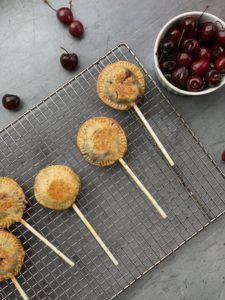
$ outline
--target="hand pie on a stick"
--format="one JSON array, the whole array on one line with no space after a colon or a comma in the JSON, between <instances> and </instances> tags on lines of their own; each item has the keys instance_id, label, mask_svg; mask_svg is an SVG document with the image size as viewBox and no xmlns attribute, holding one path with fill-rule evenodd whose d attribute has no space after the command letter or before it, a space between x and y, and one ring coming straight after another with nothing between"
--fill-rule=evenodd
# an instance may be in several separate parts
<instances>
[{"instance_id":1,"label":"hand pie on a stick","mask_svg":"<svg viewBox=\"0 0 225 300\"><path fill-rule=\"evenodd\" d=\"M17 281L15 277L20 271L22 267L24 260L25 253L22 245L19 239L12 234L6 231L2 230L0 230L0 281L4 281L10 279L13 283L23 299L28 300L29 299Z\"/></svg>"},{"instance_id":2,"label":"hand pie on a stick","mask_svg":"<svg viewBox=\"0 0 225 300\"><path fill-rule=\"evenodd\" d=\"M97 80L97 93L100 98L104 103L113 108L119 110L127 110L133 108L136 112L139 117L149 133L171 166L174 166L174 163L165 148L160 141L150 125L142 113L136 103L141 99L144 94L145 88L145 82L143 74L137 66L127 61L119 61L114 63L107 65L100 73Z\"/></svg>"},{"instance_id":3,"label":"hand pie on a stick","mask_svg":"<svg viewBox=\"0 0 225 300\"><path fill-rule=\"evenodd\" d=\"M97 166L108 166L112 165L119 160L120 163L131 177L157 210L163 218L167 217L163 210L156 201L129 167L123 159L123 157L127 151L127 141L125 133L121 127L114 119L105 117L94 117L84 122L80 127L78 131L77 138L77 144L78 148L85 159L90 163Z\"/></svg>"},{"instance_id":4,"label":"hand pie on a stick","mask_svg":"<svg viewBox=\"0 0 225 300\"><path fill-rule=\"evenodd\" d=\"M75 203L76 198L81 188L81 184L79 176L69 167L64 165L51 165L41 170L36 177L35 182L34 189L34 193L37 201L44 206L51 209L59 210L63 210L72 207L77 214L88 229L92 234L102 248L116 266L119 265L117 261L100 237Z\"/></svg>"},{"instance_id":5,"label":"hand pie on a stick","mask_svg":"<svg viewBox=\"0 0 225 300\"><path fill-rule=\"evenodd\" d=\"M22 189L15 180L7 177L0 177L0 228L5 228L17 222L19 222L23 225L42 241L66 262L71 266L74 266L74 262L69 259L37 231L31 226L22 218L26 205L26 198L24 193Z\"/></svg>"}]
</instances>

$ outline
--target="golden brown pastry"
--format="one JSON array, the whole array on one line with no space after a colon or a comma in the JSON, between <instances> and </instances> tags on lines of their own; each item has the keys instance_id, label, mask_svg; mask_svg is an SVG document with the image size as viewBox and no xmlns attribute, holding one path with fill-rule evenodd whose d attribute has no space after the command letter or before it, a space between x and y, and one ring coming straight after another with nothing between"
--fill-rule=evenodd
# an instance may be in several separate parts
<instances>
[{"instance_id":1,"label":"golden brown pastry","mask_svg":"<svg viewBox=\"0 0 225 300\"><path fill-rule=\"evenodd\" d=\"M37 201L42 205L48 208L58 210L63 210L70 207L74 202L80 190L81 184L80 180L78 176L70 167L63 165L51 165L41 170L38 174L35 179L34 189L34 193Z\"/></svg>"},{"instance_id":2,"label":"golden brown pastry","mask_svg":"<svg viewBox=\"0 0 225 300\"><path fill-rule=\"evenodd\" d=\"M140 100L144 93L145 87L145 83L144 76L138 67L135 65L126 61L118 61L107 66L101 71L97 79L97 93L101 100L106 104L111 107L115 109L124 110L131 109L129 108L134 107L138 100Z\"/></svg>"},{"instance_id":3,"label":"golden brown pastry","mask_svg":"<svg viewBox=\"0 0 225 300\"><path fill-rule=\"evenodd\" d=\"M4 281L5 280L10 279L15 276L19 273L23 264L24 260L25 253L22 245L19 239L12 234L6 231L2 230L0 230L0 281Z\"/></svg>"},{"instance_id":4,"label":"golden brown pastry","mask_svg":"<svg viewBox=\"0 0 225 300\"><path fill-rule=\"evenodd\" d=\"M26 199L25 195L22 189L17 183L17 182L10 178L6 177L0 177L0 228L3 228L8 227L12 224L21 220L25 209Z\"/></svg>"},{"instance_id":5,"label":"golden brown pastry","mask_svg":"<svg viewBox=\"0 0 225 300\"><path fill-rule=\"evenodd\" d=\"M127 141L125 133L121 127L114 119L105 117L94 117L84 122L80 127L78 131L77 138L77 146L81 153L88 162L94 165L99 166L109 166L115 163L119 159L123 157L127 150Z\"/></svg>"}]
</instances>

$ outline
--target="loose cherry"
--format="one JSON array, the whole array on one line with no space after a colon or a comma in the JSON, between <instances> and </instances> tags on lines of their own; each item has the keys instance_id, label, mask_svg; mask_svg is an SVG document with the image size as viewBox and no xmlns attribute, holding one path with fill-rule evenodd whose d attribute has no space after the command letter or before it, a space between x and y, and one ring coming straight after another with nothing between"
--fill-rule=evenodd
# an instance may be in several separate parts
<instances>
[{"instance_id":1,"label":"loose cherry","mask_svg":"<svg viewBox=\"0 0 225 300\"><path fill-rule=\"evenodd\" d=\"M83 34L84 28L83 30L83 26L81 22L77 20L76 20L72 22L71 22L69 26L69 30L70 34L78 38L81 38Z\"/></svg>"},{"instance_id":2,"label":"loose cherry","mask_svg":"<svg viewBox=\"0 0 225 300\"><path fill-rule=\"evenodd\" d=\"M216 23L210 22L205 22L205 24L204 22L200 28L199 35L199 36L202 41L207 42L211 41L214 38L217 28L215 24Z\"/></svg>"},{"instance_id":3,"label":"loose cherry","mask_svg":"<svg viewBox=\"0 0 225 300\"><path fill-rule=\"evenodd\" d=\"M171 81L173 84L179 87L185 87L189 73L188 69L186 67L182 66L183 67L179 67L174 70L172 74Z\"/></svg>"},{"instance_id":4,"label":"loose cherry","mask_svg":"<svg viewBox=\"0 0 225 300\"><path fill-rule=\"evenodd\" d=\"M198 52L199 48L200 48L199 43L196 39L192 38L187 38L189 39L184 39L184 41L183 41L182 45L184 52L191 54L197 52Z\"/></svg>"},{"instance_id":5,"label":"loose cherry","mask_svg":"<svg viewBox=\"0 0 225 300\"><path fill-rule=\"evenodd\" d=\"M172 73L172 71L176 68L176 64L177 65L175 60L171 59L167 58L169 59L166 59L160 62L160 67L162 71L165 75L167 73Z\"/></svg>"},{"instance_id":6,"label":"loose cherry","mask_svg":"<svg viewBox=\"0 0 225 300\"><path fill-rule=\"evenodd\" d=\"M61 64L62 65L64 69L72 71L73 69L74 71L78 63L78 58L77 54L73 53L69 53L65 48L61 47L59 48L63 49L66 53L64 53L60 56L60 60Z\"/></svg>"},{"instance_id":7,"label":"loose cherry","mask_svg":"<svg viewBox=\"0 0 225 300\"><path fill-rule=\"evenodd\" d=\"M187 90L195 92L201 91L204 87L204 80L198 75L194 75L190 76L187 80Z\"/></svg>"},{"instance_id":8,"label":"loose cherry","mask_svg":"<svg viewBox=\"0 0 225 300\"><path fill-rule=\"evenodd\" d=\"M211 48L211 52L213 57L216 58L222 53L224 52L224 50L220 45L216 43L217 44L214 44Z\"/></svg>"},{"instance_id":9,"label":"loose cherry","mask_svg":"<svg viewBox=\"0 0 225 300\"><path fill-rule=\"evenodd\" d=\"M222 79L222 77L220 73L220 71L219 73L216 69L212 69L208 71L207 71L205 76L206 80L206 81L210 87L213 87L219 85Z\"/></svg>"},{"instance_id":10,"label":"loose cherry","mask_svg":"<svg viewBox=\"0 0 225 300\"><path fill-rule=\"evenodd\" d=\"M201 47L198 54L198 58L206 59L210 59L211 55L211 52L209 48L205 46Z\"/></svg>"},{"instance_id":11,"label":"loose cherry","mask_svg":"<svg viewBox=\"0 0 225 300\"><path fill-rule=\"evenodd\" d=\"M2 103L5 108L9 110L13 110L17 109L20 103L20 98L18 96L9 94L5 94L7 95L4 95L2 99Z\"/></svg>"},{"instance_id":12,"label":"loose cherry","mask_svg":"<svg viewBox=\"0 0 225 300\"><path fill-rule=\"evenodd\" d=\"M223 53L216 59L215 64L215 66L217 70L217 71L221 72L225 72L225 54Z\"/></svg>"},{"instance_id":13,"label":"loose cherry","mask_svg":"<svg viewBox=\"0 0 225 300\"><path fill-rule=\"evenodd\" d=\"M187 53L183 52L182 52L178 54L177 57L177 61L178 65L183 66L187 66L193 61L193 57Z\"/></svg>"},{"instance_id":14,"label":"loose cherry","mask_svg":"<svg viewBox=\"0 0 225 300\"><path fill-rule=\"evenodd\" d=\"M57 10L53 8L49 2L47 1L49 0L43 0L50 8L56 12L56 15L59 21L67 25L69 25L73 20L73 14L71 8L71 0L70 3L70 8L66 7L62 7Z\"/></svg>"},{"instance_id":15,"label":"loose cherry","mask_svg":"<svg viewBox=\"0 0 225 300\"><path fill-rule=\"evenodd\" d=\"M209 65L209 61L206 59L198 59L196 60L192 63L191 68L192 73L199 75L201 75L205 73L208 69Z\"/></svg>"}]
</instances>

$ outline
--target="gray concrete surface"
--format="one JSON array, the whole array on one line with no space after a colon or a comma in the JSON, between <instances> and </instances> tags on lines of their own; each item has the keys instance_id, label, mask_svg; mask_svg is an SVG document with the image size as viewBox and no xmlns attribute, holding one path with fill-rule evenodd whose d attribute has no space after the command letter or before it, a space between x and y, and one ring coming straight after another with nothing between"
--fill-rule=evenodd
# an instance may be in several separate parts
<instances>
[{"instance_id":1,"label":"gray concrete surface","mask_svg":"<svg viewBox=\"0 0 225 300\"><path fill-rule=\"evenodd\" d=\"M0 0L0 6L0 96L6 93L15 93L23 99L23 106L21 110L15 113L6 111L0 105L0 128L2 128L21 114L44 98L58 87L101 56L108 50L121 42L127 42L142 61L150 73L154 76L152 55L154 41L158 32L163 24L178 13L194 10L203 10L207 3L211 5L209 11L225 20L225 10L224 1L220 0L203 1L193 0L116 0L112 1L102 0L74 0L74 15L85 24L85 37L79 41L70 36L66 28L57 21L53 12L40 0ZM118 297L118 300L130 299L135 300L177 300L225 300L225 216L222 217L179 250ZM169 98L223 170L225 172L225 164L220 163L220 154L225 147L225 87L220 90L211 95L197 98L189 98L176 96L165 91ZM60 44L70 51L76 51L80 59L79 69L74 73L69 73L63 70L59 64ZM67 1L51 0L55 7L65 5Z\"/></svg>"}]
</instances>

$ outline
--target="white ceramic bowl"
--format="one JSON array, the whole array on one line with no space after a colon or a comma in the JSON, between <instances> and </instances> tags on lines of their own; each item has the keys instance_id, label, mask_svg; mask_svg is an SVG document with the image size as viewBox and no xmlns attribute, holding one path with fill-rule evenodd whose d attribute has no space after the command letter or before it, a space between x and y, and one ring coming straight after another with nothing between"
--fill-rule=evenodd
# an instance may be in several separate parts
<instances>
[{"instance_id":1,"label":"white ceramic bowl","mask_svg":"<svg viewBox=\"0 0 225 300\"><path fill-rule=\"evenodd\" d=\"M224 75L221 82L218 86L211 88L207 88L199 92L193 92L180 89L171 84L164 76L159 67L157 53L159 45L161 41L164 37L170 28L177 23L181 19L186 16L199 16L203 13L202 12L196 11L191 11L193 12L189 12L181 14L173 18L163 26L156 39L154 47L154 60L156 73L159 80L162 84L162 85L168 89L168 90L180 95L191 95L196 96L208 94L218 89L225 84L225 78ZM219 21L225 28L225 22L223 21L219 18L209 13L204 13L204 14L201 19L201 23L206 21L210 21L214 22Z\"/></svg>"}]
</instances>

